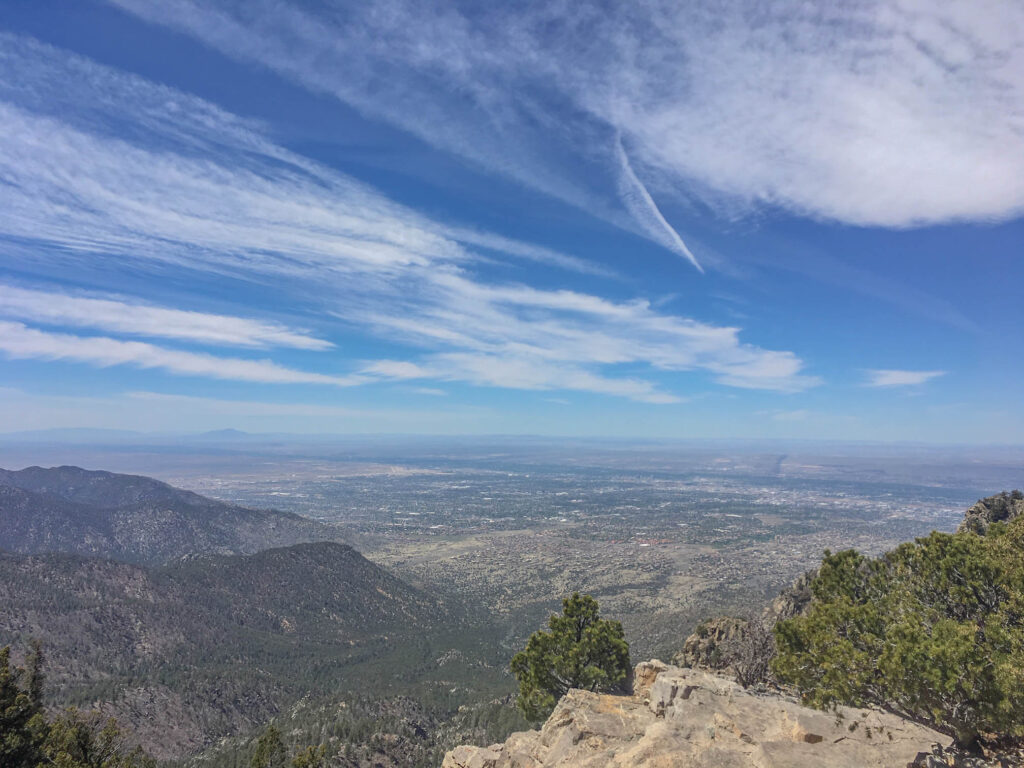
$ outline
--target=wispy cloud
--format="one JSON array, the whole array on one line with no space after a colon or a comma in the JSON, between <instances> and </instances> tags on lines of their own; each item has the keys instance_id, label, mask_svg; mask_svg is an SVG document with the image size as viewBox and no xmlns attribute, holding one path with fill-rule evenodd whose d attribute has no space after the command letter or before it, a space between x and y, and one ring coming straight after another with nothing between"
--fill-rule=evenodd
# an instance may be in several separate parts
<instances>
[{"instance_id":1,"label":"wispy cloud","mask_svg":"<svg viewBox=\"0 0 1024 768\"><path fill-rule=\"evenodd\" d=\"M114 262L133 270L152 268L272 284L276 299L345 323L346 329L413 348L399 359L343 361L347 375L328 374L293 370L271 362L219 357L110 338L77 336L7 323L3 349L14 355L160 368L174 373L262 381L347 385L384 380L460 380L482 385L548 390L575 389L657 403L677 402L680 398L654 375L697 370L728 386L796 392L819 383L793 352L762 349L742 341L740 328L718 326L671 313L644 300L611 300L595 294L488 281L485 267L496 258L538 260L569 269L586 269L581 259L527 243L434 221L392 202L365 185L273 144L260 126L187 95L14 36L0 34L0 64L10 76L0 79L0 177L0 235L32 244L31 258ZM159 307L125 307L129 317L119 320L109 297L64 296L46 310L40 296L7 292L11 314L34 323L97 328L113 334L153 334L165 324L163 337L211 344L280 345L321 350L326 342L267 321L193 314Z\"/></svg>"},{"instance_id":2,"label":"wispy cloud","mask_svg":"<svg viewBox=\"0 0 1024 768\"><path fill-rule=\"evenodd\" d=\"M678 233L667 221L643 183L635 173L623 146L621 136L617 136L614 149L614 156L618 166L619 176L618 189L620 197L626 209L648 234L653 239L668 249L680 254L693 264L700 272L704 271L697 259L681 238Z\"/></svg>"},{"instance_id":3,"label":"wispy cloud","mask_svg":"<svg viewBox=\"0 0 1024 768\"><path fill-rule=\"evenodd\" d=\"M502 381L528 389L557 388L559 382L576 382L574 388L620 394L643 400L667 402L675 400L643 381L600 381L584 373L588 366L646 365L665 371L703 370L714 375L719 382L735 387L798 391L821 383L817 378L802 373L803 362L792 353L764 350L741 342L738 328L712 325L657 312L647 301L615 302L579 292L542 290L520 285L485 286L456 273L435 273L426 294L404 304L392 304L386 313L369 306L351 305L338 316L379 328L381 333L421 345L446 350L424 357L419 374L496 384Z\"/></svg>"},{"instance_id":4,"label":"wispy cloud","mask_svg":"<svg viewBox=\"0 0 1024 768\"><path fill-rule=\"evenodd\" d=\"M129 365L141 368L156 368L175 374L229 380L272 383L298 383L349 386L365 383L368 379L361 376L334 376L291 369L267 360L253 360L225 357L166 348L144 342L126 341L105 337L90 337L42 331L14 322L0 321L0 352L14 359L64 360L102 366Z\"/></svg>"},{"instance_id":5,"label":"wispy cloud","mask_svg":"<svg viewBox=\"0 0 1024 768\"><path fill-rule=\"evenodd\" d=\"M317 92L328 93L370 115L392 122L430 142L662 242L674 239L640 191L653 187L666 196L681 188L730 216L766 205L851 224L902 227L934 222L1008 218L1024 209L1024 47L1020 42L1024 5L1011 1L986 3L982 12L970 4L894 0L766 6L753 0L719 3L663 3L652 0L617 4L532 2L481 7L394 0L374 3L338 2L312 10L269 0L223 0L215 6L194 0L110 0L144 18L186 31L225 53L275 70ZM630 169L643 183L616 190L623 166L620 138L630 147ZM621 196L617 207L608 200L617 190Z\"/></svg>"},{"instance_id":6,"label":"wispy cloud","mask_svg":"<svg viewBox=\"0 0 1024 768\"><path fill-rule=\"evenodd\" d=\"M946 374L946 371L918 371L883 369L866 370L867 380L864 386L875 387L899 387L920 385Z\"/></svg>"},{"instance_id":7,"label":"wispy cloud","mask_svg":"<svg viewBox=\"0 0 1024 768\"><path fill-rule=\"evenodd\" d=\"M130 335L191 341L205 344L247 347L288 347L309 350L325 350L333 347L331 343L275 323L232 316L171 309L119 298L101 298L72 295L60 292L35 290L0 284L0 315L50 325L86 327Z\"/></svg>"}]
</instances>

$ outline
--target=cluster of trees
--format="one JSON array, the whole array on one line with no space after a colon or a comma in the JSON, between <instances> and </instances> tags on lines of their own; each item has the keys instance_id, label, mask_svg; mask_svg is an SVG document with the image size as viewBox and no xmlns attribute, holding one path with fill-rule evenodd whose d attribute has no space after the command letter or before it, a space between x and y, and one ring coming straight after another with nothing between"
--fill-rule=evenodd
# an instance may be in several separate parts
<instances>
[{"instance_id":1,"label":"cluster of trees","mask_svg":"<svg viewBox=\"0 0 1024 768\"><path fill-rule=\"evenodd\" d=\"M879 558L869 558L853 550L827 553L812 586L813 598L805 614L776 624L774 631L778 652L771 665L776 677L799 688L807 704L827 709L839 705L879 707L952 736L960 746L972 746L991 737L1024 737L1024 516L993 523L982 533L966 527L955 534L936 533L902 545Z\"/></svg>"},{"instance_id":2,"label":"cluster of trees","mask_svg":"<svg viewBox=\"0 0 1024 768\"><path fill-rule=\"evenodd\" d=\"M317 747L308 746L295 753L290 759L279 729L273 725L269 725L257 741L253 755L250 762L250 768L325 768L325 747L321 745Z\"/></svg>"},{"instance_id":3,"label":"cluster of trees","mask_svg":"<svg viewBox=\"0 0 1024 768\"><path fill-rule=\"evenodd\" d=\"M156 763L140 749L130 747L115 721L96 712L81 712L74 708L66 710L55 718L47 718L43 706L43 654L39 644L35 642L22 667L12 667L9 647L0 648L0 767L12 768L155 768Z\"/></svg>"}]
</instances>

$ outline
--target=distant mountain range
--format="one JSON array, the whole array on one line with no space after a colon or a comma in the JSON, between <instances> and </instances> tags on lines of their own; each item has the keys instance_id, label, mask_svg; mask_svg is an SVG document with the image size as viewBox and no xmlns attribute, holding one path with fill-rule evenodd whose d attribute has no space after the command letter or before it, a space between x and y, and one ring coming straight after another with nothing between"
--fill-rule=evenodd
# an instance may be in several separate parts
<instances>
[{"instance_id":1,"label":"distant mountain range","mask_svg":"<svg viewBox=\"0 0 1024 768\"><path fill-rule=\"evenodd\" d=\"M200 553L249 554L268 548L313 541L340 539L334 528L290 513L245 508L210 499L147 477L86 470L69 466L52 468L31 467L18 471L0 470L0 550L26 554L58 552L110 558L133 563L156 565Z\"/></svg>"}]
</instances>

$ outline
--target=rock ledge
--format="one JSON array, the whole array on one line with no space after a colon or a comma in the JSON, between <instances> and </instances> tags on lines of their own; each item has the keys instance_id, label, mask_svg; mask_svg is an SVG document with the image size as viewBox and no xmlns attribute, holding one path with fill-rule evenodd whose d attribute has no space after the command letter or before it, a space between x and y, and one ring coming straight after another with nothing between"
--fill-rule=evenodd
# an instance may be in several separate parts
<instances>
[{"instance_id":1,"label":"rock ledge","mask_svg":"<svg viewBox=\"0 0 1024 768\"><path fill-rule=\"evenodd\" d=\"M636 666L634 696L616 696L574 690L565 696L540 730L512 734L504 743L485 748L460 746L447 754L441 768L680 768L903 768L936 743L948 740L939 733L882 712L842 709L843 721L839 723L834 715L806 708L784 697L750 693L729 679L698 670L669 666L657 660ZM860 725L852 732L848 726L856 720Z\"/></svg>"}]
</instances>

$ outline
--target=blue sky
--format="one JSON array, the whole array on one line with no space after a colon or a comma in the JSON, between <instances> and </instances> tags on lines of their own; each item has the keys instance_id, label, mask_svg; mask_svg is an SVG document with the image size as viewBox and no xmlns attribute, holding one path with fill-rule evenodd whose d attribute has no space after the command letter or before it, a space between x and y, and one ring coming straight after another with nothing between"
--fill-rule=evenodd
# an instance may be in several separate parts
<instances>
[{"instance_id":1,"label":"blue sky","mask_svg":"<svg viewBox=\"0 0 1024 768\"><path fill-rule=\"evenodd\" d=\"M132 0L14 2L0 16L0 417L6 431L72 426L187 432L232 427L251 431L486 433L1017 443L1024 428L1024 262L1024 9L1017 3L868 2L787 7L745 2L696 4L320 2Z\"/></svg>"}]
</instances>

